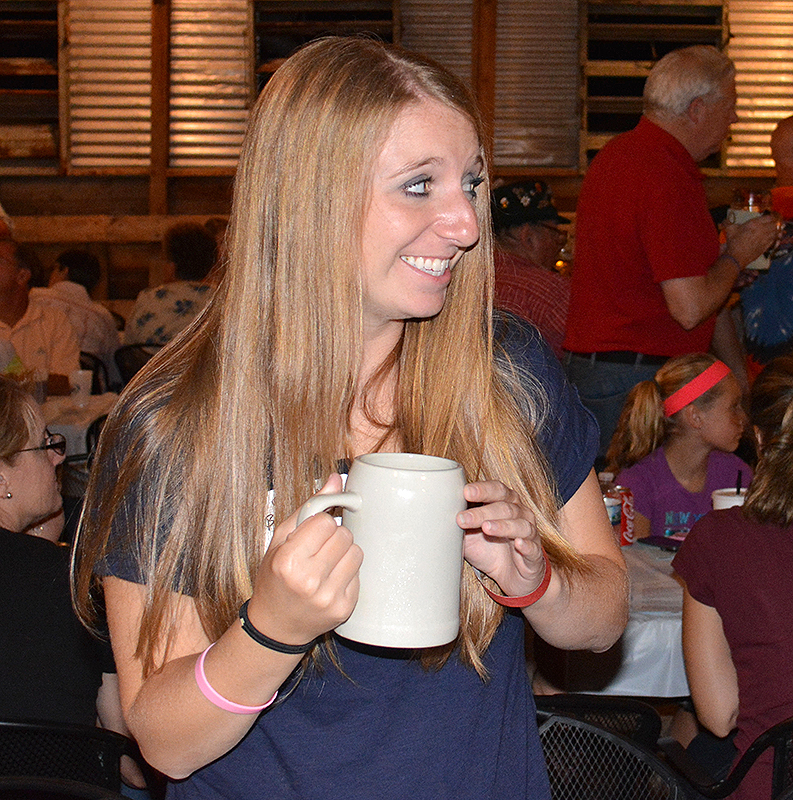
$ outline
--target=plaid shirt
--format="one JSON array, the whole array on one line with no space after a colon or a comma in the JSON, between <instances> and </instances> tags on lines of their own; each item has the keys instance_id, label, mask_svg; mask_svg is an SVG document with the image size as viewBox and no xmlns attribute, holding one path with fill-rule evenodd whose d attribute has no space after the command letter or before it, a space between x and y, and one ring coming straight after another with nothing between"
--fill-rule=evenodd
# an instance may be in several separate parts
<instances>
[{"instance_id":1,"label":"plaid shirt","mask_svg":"<svg viewBox=\"0 0 793 800\"><path fill-rule=\"evenodd\" d=\"M570 279L561 275L537 266L529 260L513 254L496 250L495 260L496 270L495 304L499 308L512 312L533 323L539 330L557 356L562 357L562 342L564 337L570 297Z\"/></svg>"}]
</instances>

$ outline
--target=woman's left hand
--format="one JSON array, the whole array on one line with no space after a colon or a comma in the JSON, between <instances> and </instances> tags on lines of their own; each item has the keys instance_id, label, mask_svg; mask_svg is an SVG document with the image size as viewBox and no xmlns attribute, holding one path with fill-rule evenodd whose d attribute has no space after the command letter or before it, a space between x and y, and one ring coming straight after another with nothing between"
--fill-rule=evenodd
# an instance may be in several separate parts
<instances>
[{"instance_id":1,"label":"woman's left hand","mask_svg":"<svg viewBox=\"0 0 793 800\"><path fill-rule=\"evenodd\" d=\"M482 481L465 485L464 496L468 502L477 505L457 514L457 523L465 532L464 557L474 567L495 580L505 595L518 596L529 594L539 586L545 574L545 565L540 538L536 528L533 512L521 504L517 494L499 481Z\"/></svg>"}]
</instances>

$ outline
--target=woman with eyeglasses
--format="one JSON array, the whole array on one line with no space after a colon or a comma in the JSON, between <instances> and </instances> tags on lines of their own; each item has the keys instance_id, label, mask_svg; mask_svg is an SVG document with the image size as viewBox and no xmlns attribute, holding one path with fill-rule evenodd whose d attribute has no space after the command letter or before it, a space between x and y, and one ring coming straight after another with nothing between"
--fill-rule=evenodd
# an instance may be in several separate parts
<instances>
[{"instance_id":1,"label":"woman with eyeglasses","mask_svg":"<svg viewBox=\"0 0 793 800\"><path fill-rule=\"evenodd\" d=\"M97 713L97 698L104 673L113 673L112 660L102 659L102 648L82 627L72 610L68 578L69 548L56 544L62 527L61 500L56 469L65 456L65 439L48 432L35 400L15 380L0 376L0 643L0 719L66 722L94 725Z\"/></svg>"},{"instance_id":2,"label":"woman with eyeglasses","mask_svg":"<svg viewBox=\"0 0 793 800\"><path fill-rule=\"evenodd\" d=\"M534 329L513 319L494 330L491 302L493 271L485 132L473 101L461 82L434 62L370 39L329 39L310 43L278 68L252 111L237 173L223 279L202 315L133 378L104 427L91 477L76 554L76 599L87 619L94 591L103 591L127 721L149 762L172 777L171 798L384 799L453 797L457 800L548 798L549 792L525 662L524 623L562 647L602 649L612 645L624 626L627 603L625 566L612 535L592 465L596 429ZM459 637L448 645L411 652L356 644L333 632L356 606L362 553L348 529L323 512L297 524L297 510L314 492L341 490L340 463L374 451L423 453L453 459L465 467L469 508L456 518L466 537Z\"/></svg>"},{"instance_id":3,"label":"woman with eyeglasses","mask_svg":"<svg viewBox=\"0 0 793 800\"><path fill-rule=\"evenodd\" d=\"M15 532L46 536L54 541L59 538L62 525L62 502L55 468L62 463L65 455L65 440L62 435L52 435L46 430L44 421L34 400L14 380L2 377L2 403L0 410L0 527ZM56 524L42 524L54 519Z\"/></svg>"}]
</instances>

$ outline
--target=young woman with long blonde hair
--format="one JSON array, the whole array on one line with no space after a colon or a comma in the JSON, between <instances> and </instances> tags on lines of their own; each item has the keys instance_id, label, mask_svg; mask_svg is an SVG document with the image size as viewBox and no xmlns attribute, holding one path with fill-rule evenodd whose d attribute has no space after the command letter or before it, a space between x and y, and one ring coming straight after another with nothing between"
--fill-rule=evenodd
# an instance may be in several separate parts
<instances>
[{"instance_id":1,"label":"young woman with long blonde hair","mask_svg":"<svg viewBox=\"0 0 793 800\"><path fill-rule=\"evenodd\" d=\"M746 424L740 385L728 367L710 354L695 353L672 358L658 370L654 380L640 382L629 393L607 455L610 470L617 475L617 481L632 490L634 496L636 535L640 538L650 535L679 544L695 522L712 508L711 494L715 490L750 483L752 469L735 454Z\"/></svg>"},{"instance_id":2,"label":"young woman with long blonde hair","mask_svg":"<svg viewBox=\"0 0 793 800\"><path fill-rule=\"evenodd\" d=\"M484 135L477 110L461 83L433 62L367 39L327 39L306 46L276 71L253 110L238 170L223 280L204 314L134 379L105 427L88 496L75 564L76 603L90 621L94 592L103 590L127 719L149 762L174 778L173 797L442 797L546 797L547 789L522 650L523 618L549 641L561 647L603 649L615 641L626 620L625 566L613 541L591 465L597 441L594 427L534 330L508 319L495 328L492 319L492 257ZM456 519L466 534L460 636L450 645L414 653L357 645L332 632L355 607L362 554L346 528L321 513L296 526L296 510L324 482L323 493L340 490L339 463L376 450L424 453L454 459L466 469L468 509ZM240 626L240 604L246 601L249 622L273 643L264 647Z\"/></svg>"}]
</instances>

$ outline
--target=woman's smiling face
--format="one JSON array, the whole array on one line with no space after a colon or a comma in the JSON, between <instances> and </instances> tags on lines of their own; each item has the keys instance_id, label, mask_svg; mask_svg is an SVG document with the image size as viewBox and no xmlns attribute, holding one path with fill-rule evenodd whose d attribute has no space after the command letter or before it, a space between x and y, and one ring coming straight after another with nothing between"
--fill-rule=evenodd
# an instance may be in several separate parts
<instances>
[{"instance_id":1,"label":"woman's smiling face","mask_svg":"<svg viewBox=\"0 0 793 800\"><path fill-rule=\"evenodd\" d=\"M478 139L472 123L460 113L434 100L426 99L405 108L396 119L374 168L370 203L364 221L362 260L364 301L363 307L366 330L372 333L391 325L400 330L405 319L434 317L442 309L452 270L464 251L474 245L479 237L479 225L473 202L483 166Z\"/></svg>"}]
</instances>

